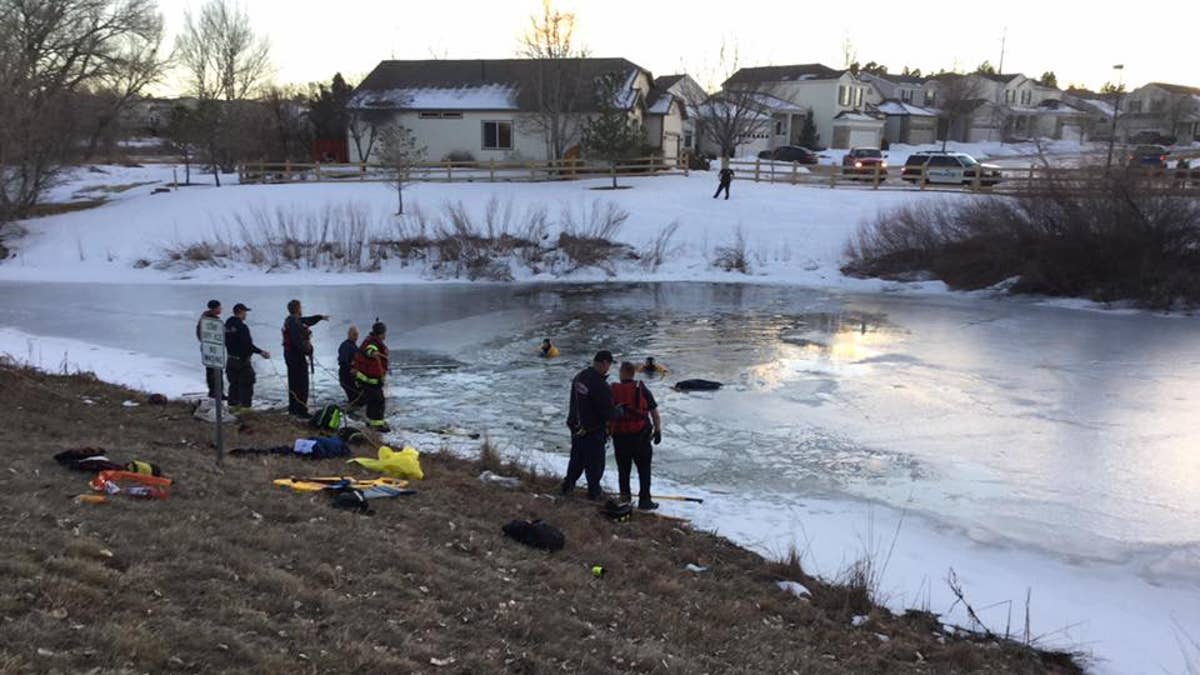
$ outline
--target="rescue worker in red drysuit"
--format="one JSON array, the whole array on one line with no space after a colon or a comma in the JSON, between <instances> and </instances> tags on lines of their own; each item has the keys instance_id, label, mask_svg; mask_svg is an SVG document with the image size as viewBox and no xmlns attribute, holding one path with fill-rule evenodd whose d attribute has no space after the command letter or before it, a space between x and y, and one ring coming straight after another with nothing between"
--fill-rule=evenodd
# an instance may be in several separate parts
<instances>
[{"instance_id":1,"label":"rescue worker in red drysuit","mask_svg":"<svg viewBox=\"0 0 1200 675\"><path fill-rule=\"evenodd\" d=\"M661 442L661 420L654 397L644 383L635 379L636 367L632 362L622 362L619 373L620 381L611 385L614 405L622 412L611 422L610 426L618 472L618 483L622 502L628 502L632 499L630 481L632 465L636 464L639 482L638 508L644 510L655 510L659 505L651 500L651 468L652 452L651 440L656 445Z\"/></svg>"},{"instance_id":2,"label":"rescue worker in red drysuit","mask_svg":"<svg viewBox=\"0 0 1200 675\"><path fill-rule=\"evenodd\" d=\"M380 431L390 431L384 418L385 412L385 399L383 387L389 364L389 351L384 341L386 337L386 325L378 321L373 324L370 333L354 355L352 369L359 392L358 402L365 405L367 422L371 428Z\"/></svg>"}]
</instances>

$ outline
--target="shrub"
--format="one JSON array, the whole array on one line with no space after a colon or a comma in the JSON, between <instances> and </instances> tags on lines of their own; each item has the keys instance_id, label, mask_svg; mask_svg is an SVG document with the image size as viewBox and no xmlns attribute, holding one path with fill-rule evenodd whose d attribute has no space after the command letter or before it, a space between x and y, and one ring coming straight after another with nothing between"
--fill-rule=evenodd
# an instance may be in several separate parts
<instances>
[{"instance_id":1,"label":"shrub","mask_svg":"<svg viewBox=\"0 0 1200 675\"><path fill-rule=\"evenodd\" d=\"M714 257L712 261L713 266L727 272L735 271L744 274L749 274L751 265L748 258L745 238L740 226L735 232L734 241L728 246L717 247L714 252Z\"/></svg>"},{"instance_id":2,"label":"shrub","mask_svg":"<svg viewBox=\"0 0 1200 675\"><path fill-rule=\"evenodd\" d=\"M848 245L843 272L855 276L909 279L929 274L958 289L979 289L1012 279L1010 292L1082 297L1104 302L1131 300L1155 309L1200 303L1200 203L1135 176L1116 174L1095 185L1053 183L1045 190L1016 197L989 197L906 206L884 213L862 227Z\"/></svg>"},{"instance_id":3,"label":"shrub","mask_svg":"<svg viewBox=\"0 0 1200 675\"><path fill-rule=\"evenodd\" d=\"M443 156L442 161L453 162L475 162L477 161L474 155L469 150L454 150Z\"/></svg>"}]
</instances>

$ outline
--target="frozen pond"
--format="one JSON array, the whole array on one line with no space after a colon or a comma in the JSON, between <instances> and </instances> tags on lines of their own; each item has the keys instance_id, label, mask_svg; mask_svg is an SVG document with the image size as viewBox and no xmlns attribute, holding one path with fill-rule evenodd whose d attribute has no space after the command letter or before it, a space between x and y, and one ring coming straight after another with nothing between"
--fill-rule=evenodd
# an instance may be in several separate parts
<instances>
[{"instance_id":1,"label":"frozen pond","mask_svg":"<svg viewBox=\"0 0 1200 675\"><path fill-rule=\"evenodd\" d=\"M1200 400L1200 320L1064 309L1011 299L843 294L793 288L691 284L528 286L382 286L271 288L0 285L0 324L39 336L59 336L193 364L198 361L192 328L205 300L218 296L227 309L240 300L253 308L249 322L259 345L276 352L286 300L299 296L307 313L330 313L335 319L316 328L318 397L334 395L335 350L350 322L365 328L377 316L387 322L397 368L390 385L392 424L410 434L445 428L489 434L513 454L565 454L564 405L569 377L601 346L630 361L653 355L672 372L650 385L660 402L666 429L655 457L656 479L730 498L693 511L700 523L720 510L720 529L768 550L781 550L784 534L736 523L740 498L748 520L765 504L784 503L800 526L821 518L813 504L875 504L881 525L906 513L899 540L921 542L925 532L962 546L962 556L946 561L903 555L892 576L930 566L927 579L896 579L895 586L912 604L954 564L961 574L974 556L994 556L1001 567L1007 550L1036 561L1022 581L1044 599L1069 578L1082 591L1138 594L1076 617L1068 606L1040 615L1047 632L1082 623L1063 640L1112 659L1100 668L1125 673L1133 655L1174 672L1184 661L1171 632L1177 624L1200 639L1200 433L1195 427ZM1096 644L1116 638L1107 628L1125 609L1159 625L1160 641L1116 650ZM257 363L262 396L283 401L282 359ZM716 393L683 394L667 388L675 380L695 376L727 383ZM805 529L814 560L827 569L853 552L835 551ZM533 355L542 336L554 339L564 356L547 362ZM52 365L62 358L31 344L22 356ZM1022 591L988 600L1025 600ZM203 388L197 365L193 392Z\"/></svg>"}]
</instances>

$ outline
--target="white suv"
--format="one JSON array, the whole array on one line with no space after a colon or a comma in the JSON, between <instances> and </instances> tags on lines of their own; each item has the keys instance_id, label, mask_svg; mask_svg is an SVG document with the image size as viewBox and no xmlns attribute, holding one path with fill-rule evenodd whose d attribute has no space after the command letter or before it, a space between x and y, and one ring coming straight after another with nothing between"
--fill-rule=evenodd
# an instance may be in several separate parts
<instances>
[{"instance_id":1,"label":"white suv","mask_svg":"<svg viewBox=\"0 0 1200 675\"><path fill-rule=\"evenodd\" d=\"M930 183L966 185L973 185L978 174L980 186L993 186L1002 180L1000 166L980 163L968 154L957 152L918 152L909 156L901 173L902 180L913 182L924 181Z\"/></svg>"}]
</instances>

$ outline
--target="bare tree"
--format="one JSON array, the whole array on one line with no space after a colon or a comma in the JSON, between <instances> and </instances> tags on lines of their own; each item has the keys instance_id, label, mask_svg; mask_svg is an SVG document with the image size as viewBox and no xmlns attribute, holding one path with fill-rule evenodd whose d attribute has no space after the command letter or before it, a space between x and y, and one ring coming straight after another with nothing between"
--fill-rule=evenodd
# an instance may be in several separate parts
<instances>
[{"instance_id":1,"label":"bare tree","mask_svg":"<svg viewBox=\"0 0 1200 675\"><path fill-rule=\"evenodd\" d=\"M346 123L350 138L354 145L359 161L365 163L371 159L380 135L380 123L384 115L381 111L360 107L352 101L346 112Z\"/></svg>"},{"instance_id":2,"label":"bare tree","mask_svg":"<svg viewBox=\"0 0 1200 675\"><path fill-rule=\"evenodd\" d=\"M405 186L412 182L412 170L424 157L426 149L417 145L416 138L410 129L398 123L394 123L378 128L380 162L387 167L391 175L391 183L397 189L398 203L397 215L402 215L404 211L403 191Z\"/></svg>"},{"instance_id":3,"label":"bare tree","mask_svg":"<svg viewBox=\"0 0 1200 675\"><path fill-rule=\"evenodd\" d=\"M156 22L148 22L143 31L126 35L113 63L113 68L99 76L96 84L89 86L96 104L84 157L94 156L103 137L112 133L121 116L138 98L147 87L161 80L169 66L169 60L162 54L162 44L164 32L161 16Z\"/></svg>"},{"instance_id":4,"label":"bare tree","mask_svg":"<svg viewBox=\"0 0 1200 675\"><path fill-rule=\"evenodd\" d=\"M260 87L270 73L269 43L266 37L255 33L246 10L233 0L208 0L197 17L190 12L185 13L185 23L176 45L179 62L186 72L191 93L201 99L220 99L231 101L244 99Z\"/></svg>"},{"instance_id":5,"label":"bare tree","mask_svg":"<svg viewBox=\"0 0 1200 675\"><path fill-rule=\"evenodd\" d=\"M134 45L156 44L161 38L162 20L154 0L0 0L0 195L0 221L19 216L33 206L52 183L64 162L74 158L83 126L77 104L79 95L105 87L130 69L131 61L158 61L157 51L131 50ZM145 85L145 78L137 78L126 87L136 95ZM157 63L147 69L156 71Z\"/></svg>"},{"instance_id":6,"label":"bare tree","mask_svg":"<svg viewBox=\"0 0 1200 675\"><path fill-rule=\"evenodd\" d=\"M725 75L723 88L711 96L695 110L696 130L700 137L717 148L724 166L726 160L734 156L738 146L747 140L769 131L772 119L766 104L770 97L770 86L748 81L734 82L733 77L739 69L737 47L728 53L723 45L721 51L721 68Z\"/></svg>"},{"instance_id":7,"label":"bare tree","mask_svg":"<svg viewBox=\"0 0 1200 675\"><path fill-rule=\"evenodd\" d=\"M973 111L979 106L983 93L982 84L973 76L954 73L937 77L936 97L939 113L939 129L944 150L949 139L954 133L958 125L969 119Z\"/></svg>"},{"instance_id":8,"label":"bare tree","mask_svg":"<svg viewBox=\"0 0 1200 675\"><path fill-rule=\"evenodd\" d=\"M581 59L588 57L587 51L576 44L574 38L576 19L574 13L557 11L551 0L543 0L541 15L530 17L530 28L522 38L518 54L536 62L534 93L536 100L536 111L520 123L528 130L543 136L549 156L560 160L578 141L581 129L578 113L580 107L590 102L594 92L580 86L583 70Z\"/></svg>"},{"instance_id":9,"label":"bare tree","mask_svg":"<svg viewBox=\"0 0 1200 675\"><path fill-rule=\"evenodd\" d=\"M183 29L176 42L177 58L186 75L189 92L198 98L196 122L205 141L203 145L205 158L219 187L221 169L231 169L238 150L232 141L241 123L244 127L248 107L234 102L241 102L259 89L270 72L269 44L266 38L255 33L246 10L233 0L207 0L197 16L187 11Z\"/></svg>"}]
</instances>

